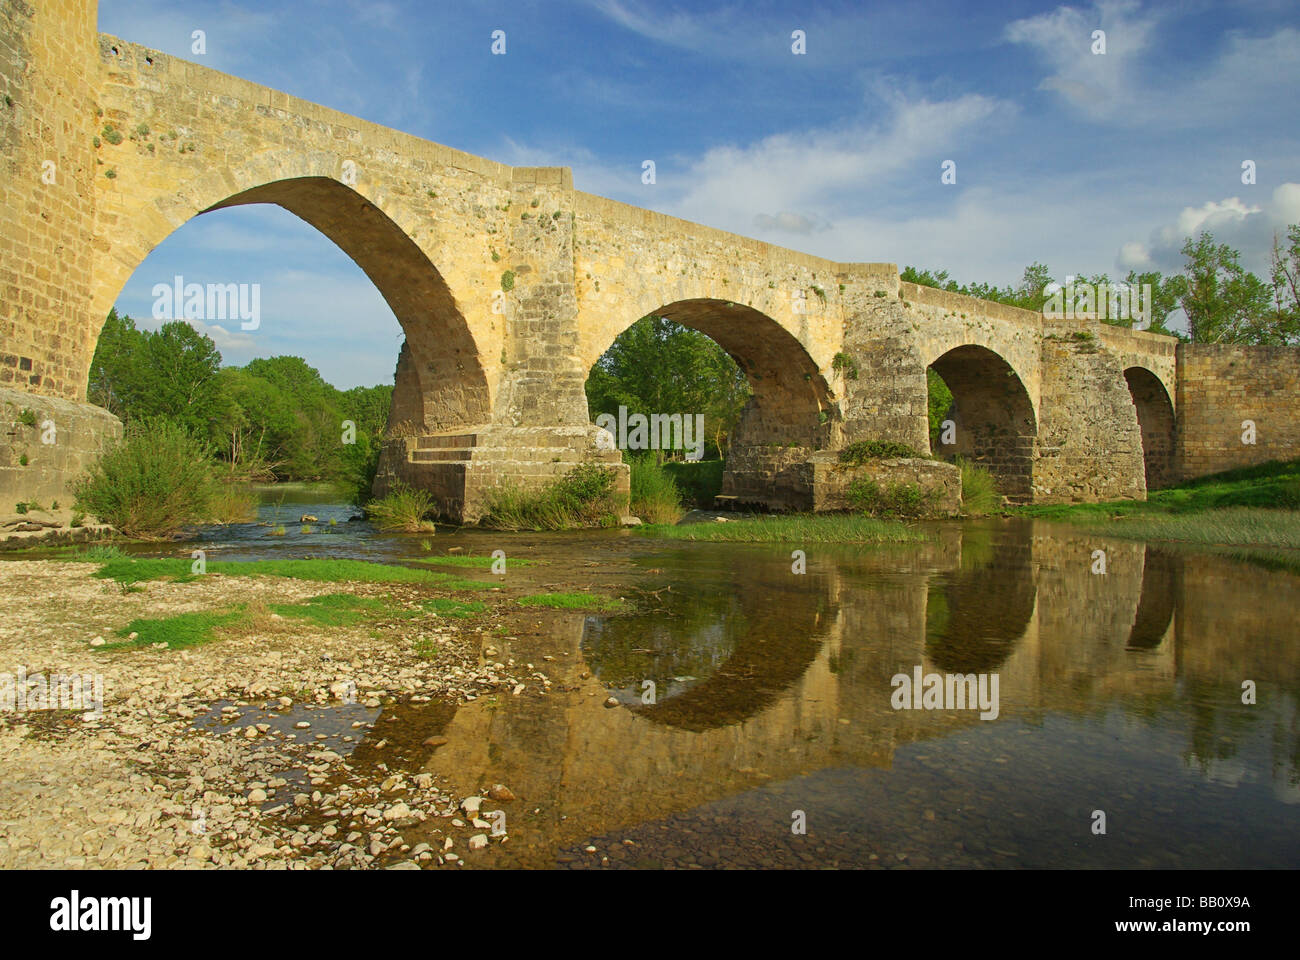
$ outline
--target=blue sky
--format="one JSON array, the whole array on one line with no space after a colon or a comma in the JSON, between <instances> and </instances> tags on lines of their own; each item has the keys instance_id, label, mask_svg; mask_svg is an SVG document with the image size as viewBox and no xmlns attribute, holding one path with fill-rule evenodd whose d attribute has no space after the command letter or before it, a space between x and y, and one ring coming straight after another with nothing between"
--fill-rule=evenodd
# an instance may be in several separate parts
<instances>
[{"instance_id":1,"label":"blue sky","mask_svg":"<svg viewBox=\"0 0 1300 960\"><path fill-rule=\"evenodd\" d=\"M1180 267L1183 237L1205 229L1242 250L1248 266L1264 276L1274 234L1300 219L1300 4L1268 0L1078 5L1027 2L651 3L632 0L461 2L100 0L99 30L450 146L511 164L572 166L576 188L840 261L887 261L948 270L957 280L1014 283L1031 260L1046 262L1056 275ZM125 287L117 306L150 327L151 285L179 273L197 283L260 276L263 325L253 333L208 328L229 363L286 352L304 357L339 387L391 381L401 329L373 285L333 244L283 210L259 205L197 217L158 247ZM491 55L491 32L506 30L507 54ZM190 53L194 29L206 31L207 55ZM641 184L642 162L656 161L656 184ZM957 183L940 183L943 161L956 162ZM1241 183L1242 160L1255 161L1256 184ZM806 32L806 55L790 52L795 29ZM1106 54L1090 52L1097 28L1106 31Z\"/></svg>"}]
</instances>

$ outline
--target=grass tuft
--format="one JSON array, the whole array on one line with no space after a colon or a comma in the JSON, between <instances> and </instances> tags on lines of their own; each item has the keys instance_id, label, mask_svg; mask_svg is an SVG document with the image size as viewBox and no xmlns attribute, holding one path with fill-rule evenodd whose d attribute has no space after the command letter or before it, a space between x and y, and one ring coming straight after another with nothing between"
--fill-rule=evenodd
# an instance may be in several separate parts
<instances>
[{"instance_id":1,"label":"grass tuft","mask_svg":"<svg viewBox=\"0 0 1300 960\"><path fill-rule=\"evenodd\" d=\"M967 516L984 516L994 511L1000 506L1002 499L996 489L992 475L987 469L960 457L956 462L961 471L962 508Z\"/></svg>"},{"instance_id":2,"label":"grass tuft","mask_svg":"<svg viewBox=\"0 0 1300 960\"><path fill-rule=\"evenodd\" d=\"M651 455L645 454L630 459L630 512L651 524L676 523L685 513L682 503L682 496L671 474Z\"/></svg>"},{"instance_id":3,"label":"grass tuft","mask_svg":"<svg viewBox=\"0 0 1300 960\"><path fill-rule=\"evenodd\" d=\"M434 506L434 498L430 492L412 488L398 481L389 493L366 504L365 511L369 519L381 530L407 532L434 532L437 528L428 518Z\"/></svg>"},{"instance_id":4,"label":"grass tuft","mask_svg":"<svg viewBox=\"0 0 1300 960\"><path fill-rule=\"evenodd\" d=\"M605 611L620 609L623 605L623 601L617 599L598 596L590 593L580 592L557 593L553 592L520 597L518 603L523 606L542 607L557 609L591 609Z\"/></svg>"}]
</instances>

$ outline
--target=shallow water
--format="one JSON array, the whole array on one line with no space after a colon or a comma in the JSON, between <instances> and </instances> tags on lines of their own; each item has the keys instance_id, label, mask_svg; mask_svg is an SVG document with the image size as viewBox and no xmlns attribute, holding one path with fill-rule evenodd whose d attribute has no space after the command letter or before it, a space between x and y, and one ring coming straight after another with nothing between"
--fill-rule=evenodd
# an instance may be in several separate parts
<instances>
[{"instance_id":1,"label":"shallow water","mask_svg":"<svg viewBox=\"0 0 1300 960\"><path fill-rule=\"evenodd\" d=\"M448 740L422 762L466 793L500 781L520 798L506 806L510 843L493 847L493 865L757 866L1290 867L1300 866L1299 577L1228 559L1094 537L1056 524L997 522L934 525L934 543L873 549L808 545L806 573L794 573L790 547L657 541L620 531L560 535L439 532L434 543L545 561L522 570L533 585L616 593L635 601L631 615L555 614L497 644L500 658L532 663L552 680L551 693L484 698L433 717L426 732L417 712L403 715L411 743L434 731ZM279 509L284 538L254 524L211 530L176 552L202 547L221 559L327 555L391 561L424 554L423 536L379 536L339 503L286 501ZM997 718L967 708L897 709L892 678L922 673L997 676ZM310 535L297 532L304 511L320 518ZM1106 550L1106 573L1093 573L1097 549ZM1243 703L1243 684L1254 684L1254 704Z\"/></svg>"}]
</instances>

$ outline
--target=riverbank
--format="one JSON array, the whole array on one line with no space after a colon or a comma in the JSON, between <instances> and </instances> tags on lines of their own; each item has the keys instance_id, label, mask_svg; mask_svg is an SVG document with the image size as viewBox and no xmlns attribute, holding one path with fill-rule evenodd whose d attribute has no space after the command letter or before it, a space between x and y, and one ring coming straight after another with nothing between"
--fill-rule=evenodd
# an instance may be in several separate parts
<instances>
[{"instance_id":1,"label":"riverbank","mask_svg":"<svg viewBox=\"0 0 1300 960\"><path fill-rule=\"evenodd\" d=\"M189 561L13 561L0 562L0 592L7 615L0 627L0 666L9 676L6 710L0 711L0 759L8 774L0 784L0 868L83 867L431 868L474 864L510 835L495 832L487 811L510 806L509 786L483 783L478 796L462 796L425 769L456 706L482 698L546 696L551 682L540 664L519 664L496 649L524 630L545 629L551 610L521 602L540 595L514 576L509 587L402 567L367 566L420 576L324 583L292 576L190 575ZM48 704L44 692L56 676L88 678L80 696Z\"/></svg>"},{"instance_id":2,"label":"riverbank","mask_svg":"<svg viewBox=\"0 0 1300 960\"><path fill-rule=\"evenodd\" d=\"M1300 461L1288 461L1220 473L1150 493L1147 500L1080 504L1030 505L1014 508L1010 514L1072 524L1115 537L1237 549L1244 551L1300 551Z\"/></svg>"}]
</instances>

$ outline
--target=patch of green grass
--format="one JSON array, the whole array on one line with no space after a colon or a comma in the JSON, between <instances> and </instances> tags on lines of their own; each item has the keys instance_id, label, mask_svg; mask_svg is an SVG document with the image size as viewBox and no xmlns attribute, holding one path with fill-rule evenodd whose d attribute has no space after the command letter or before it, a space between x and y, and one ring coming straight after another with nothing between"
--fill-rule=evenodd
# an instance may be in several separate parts
<instances>
[{"instance_id":1,"label":"patch of green grass","mask_svg":"<svg viewBox=\"0 0 1300 960\"><path fill-rule=\"evenodd\" d=\"M1090 516L1070 521L1109 535L1128 539L1173 541L1202 545L1218 545L1248 548L1275 548L1300 550L1300 510L1279 510L1244 507L1231 507L1196 514L1172 513L1135 514L1107 519Z\"/></svg>"},{"instance_id":2,"label":"patch of green grass","mask_svg":"<svg viewBox=\"0 0 1300 960\"><path fill-rule=\"evenodd\" d=\"M155 643L166 642L169 649L182 649L210 641L216 628L232 624L244 616L244 611L241 607L230 611L205 611L184 613L160 619L135 619L116 632L119 637L127 638L133 632L138 635L135 639L107 644L98 649L107 650L129 648L147 647Z\"/></svg>"},{"instance_id":3,"label":"patch of green grass","mask_svg":"<svg viewBox=\"0 0 1300 960\"><path fill-rule=\"evenodd\" d=\"M1068 521L1091 520L1140 515L1185 514L1235 507L1248 507L1269 510L1300 510L1300 459L1286 462L1274 462L1202 477L1171 488L1151 492L1146 501L1119 501L1090 504L1027 505L1015 508L1015 514Z\"/></svg>"},{"instance_id":4,"label":"patch of green grass","mask_svg":"<svg viewBox=\"0 0 1300 960\"><path fill-rule=\"evenodd\" d=\"M623 605L623 601L583 592L553 593L532 594L518 599L518 603L524 606L560 609L591 609L605 611L620 609Z\"/></svg>"},{"instance_id":5,"label":"patch of green grass","mask_svg":"<svg viewBox=\"0 0 1300 960\"><path fill-rule=\"evenodd\" d=\"M1087 527L1101 533L1124 538L1169 541L1201 546L1224 546L1256 551L1300 549L1300 460L1262 464L1198 478L1175 487L1150 493L1146 501L1121 501L1091 504L1025 505L1013 509L1012 513ZM1285 566L1292 561L1283 558L1279 561Z\"/></svg>"},{"instance_id":6,"label":"patch of green grass","mask_svg":"<svg viewBox=\"0 0 1300 960\"><path fill-rule=\"evenodd\" d=\"M838 543L868 543L875 544L924 542L933 538L925 532L901 522L847 514L824 514L819 515L769 516L750 517L722 523L704 523L668 526L647 525L635 529L643 535L671 539L715 542Z\"/></svg>"},{"instance_id":7,"label":"patch of green grass","mask_svg":"<svg viewBox=\"0 0 1300 960\"><path fill-rule=\"evenodd\" d=\"M462 601L451 598L443 598L439 597L421 602L424 609L429 610L442 616L460 619L466 619L484 611L485 606L482 602L474 601Z\"/></svg>"},{"instance_id":8,"label":"patch of green grass","mask_svg":"<svg viewBox=\"0 0 1300 960\"><path fill-rule=\"evenodd\" d=\"M189 559L153 558L134 559L122 554L122 556L108 558L92 576L102 579L110 579L122 584L128 585L144 581L167 579L177 583L186 583L197 579L198 575L192 572L192 563Z\"/></svg>"},{"instance_id":9,"label":"patch of green grass","mask_svg":"<svg viewBox=\"0 0 1300 960\"><path fill-rule=\"evenodd\" d=\"M347 559L319 558L251 561L209 561L206 566L207 572L239 576L271 576L318 582L347 582L380 583L392 582L437 584L452 589L489 589L492 583L469 580L427 570ZM189 558L132 559L124 556L110 559L93 575L100 578L116 580L123 583L162 579L184 582L194 579Z\"/></svg>"},{"instance_id":10,"label":"patch of green grass","mask_svg":"<svg viewBox=\"0 0 1300 960\"><path fill-rule=\"evenodd\" d=\"M309 620L318 626L351 626L375 616L389 612L390 606L382 600L343 593L336 593L314 597L298 604L274 604L270 606L271 611L283 617Z\"/></svg>"}]
</instances>

